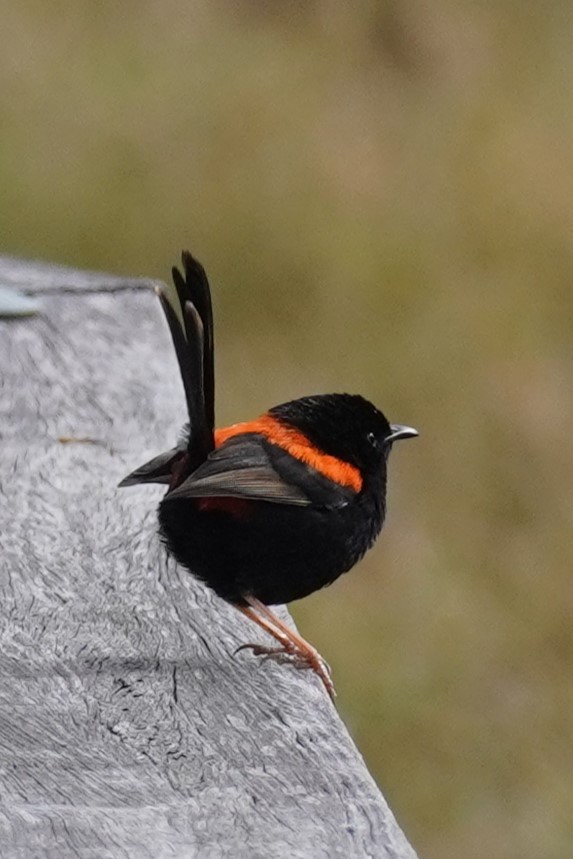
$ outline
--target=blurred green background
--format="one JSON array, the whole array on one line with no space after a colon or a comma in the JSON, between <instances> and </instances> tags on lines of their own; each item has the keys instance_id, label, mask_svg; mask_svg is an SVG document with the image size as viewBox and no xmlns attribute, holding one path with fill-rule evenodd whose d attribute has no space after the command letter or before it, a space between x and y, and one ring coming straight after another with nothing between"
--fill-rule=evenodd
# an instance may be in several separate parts
<instances>
[{"instance_id":1,"label":"blurred green background","mask_svg":"<svg viewBox=\"0 0 573 859\"><path fill-rule=\"evenodd\" d=\"M117 272L165 277L185 245L204 261L214 284L218 329L219 422L242 420L294 395L331 390L361 391L395 420L418 426L421 439L398 447L392 457L388 526L380 543L361 566L334 586L293 607L299 625L333 665L340 708L409 838L426 859L558 859L573 856L573 578L571 574L571 527L573 516L573 110L573 6L569 2L413 0L407 3L330 0L129 0L111 2L22 0L0 6L0 251Z\"/></svg>"}]
</instances>

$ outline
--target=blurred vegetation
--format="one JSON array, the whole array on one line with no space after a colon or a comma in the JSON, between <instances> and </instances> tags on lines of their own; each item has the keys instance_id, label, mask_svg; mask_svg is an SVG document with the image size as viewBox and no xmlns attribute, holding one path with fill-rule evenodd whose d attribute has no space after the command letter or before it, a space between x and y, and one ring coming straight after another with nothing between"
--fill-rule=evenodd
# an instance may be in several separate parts
<instances>
[{"instance_id":1,"label":"blurred vegetation","mask_svg":"<svg viewBox=\"0 0 573 859\"><path fill-rule=\"evenodd\" d=\"M340 707L397 816L422 856L432 859L554 859L570 857L573 843L573 593L570 540L573 515L572 377L573 269L573 9L570 2L414 0L410 3L330 0L282 3L277 0L136 0L46 3L24 0L0 8L0 112L1 251L112 271L165 277L184 245L204 260L216 290L220 422L239 420L291 396L330 389L362 392L396 420L419 426L421 438L396 450L392 458L389 521L384 537L358 571L293 608L302 629L332 663Z\"/></svg>"}]
</instances>

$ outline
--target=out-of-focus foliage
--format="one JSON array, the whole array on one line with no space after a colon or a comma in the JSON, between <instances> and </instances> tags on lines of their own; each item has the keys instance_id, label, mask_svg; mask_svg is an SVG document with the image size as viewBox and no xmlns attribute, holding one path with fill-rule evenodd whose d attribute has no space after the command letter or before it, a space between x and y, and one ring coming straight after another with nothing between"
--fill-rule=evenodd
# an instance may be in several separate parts
<instances>
[{"instance_id":1,"label":"out-of-focus foliage","mask_svg":"<svg viewBox=\"0 0 573 859\"><path fill-rule=\"evenodd\" d=\"M24 0L0 7L0 220L1 250L94 268L165 277L183 245L191 248L207 266L215 286L220 422L242 419L288 397L316 391L345 390L365 393L394 419L419 426L421 439L398 446L392 458L388 525L383 539L362 566L334 587L294 607L304 633L319 646L334 668L341 709L400 820L423 856L444 859L567 859L573 846L573 582L571 569L573 509L573 111L573 8L569 2L367 2L266 2L254 0L160 0L109 2Z\"/></svg>"}]
</instances>

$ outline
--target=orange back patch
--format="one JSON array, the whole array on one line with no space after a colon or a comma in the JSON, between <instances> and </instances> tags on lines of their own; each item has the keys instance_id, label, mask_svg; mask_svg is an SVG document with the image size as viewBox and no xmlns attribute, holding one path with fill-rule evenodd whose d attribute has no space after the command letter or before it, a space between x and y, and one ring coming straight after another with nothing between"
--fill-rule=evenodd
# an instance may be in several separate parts
<instances>
[{"instance_id":1,"label":"orange back patch","mask_svg":"<svg viewBox=\"0 0 573 859\"><path fill-rule=\"evenodd\" d=\"M215 430L215 447L219 447L229 439L239 435L251 433L262 435L270 442L280 447L296 459L303 462L313 468L327 478L340 485L350 487L358 492L362 489L363 481L359 469L352 465L326 453L315 447L303 433L296 429L283 424L271 415L265 414L253 421L238 423L228 427Z\"/></svg>"}]
</instances>

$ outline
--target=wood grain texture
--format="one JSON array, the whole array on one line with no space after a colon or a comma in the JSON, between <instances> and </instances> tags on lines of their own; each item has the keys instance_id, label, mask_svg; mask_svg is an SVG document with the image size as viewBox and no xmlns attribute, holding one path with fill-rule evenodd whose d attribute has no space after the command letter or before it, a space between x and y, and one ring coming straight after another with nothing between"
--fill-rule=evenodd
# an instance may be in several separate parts
<instances>
[{"instance_id":1,"label":"wood grain texture","mask_svg":"<svg viewBox=\"0 0 573 859\"><path fill-rule=\"evenodd\" d=\"M308 673L269 663L261 665L247 654L232 656L235 647L260 635L244 618L167 559L156 535L155 509L162 488L115 489L118 481L133 467L171 444L183 419L183 397L166 329L149 281L135 281L0 258L0 279L41 296L41 312L35 317L0 321L0 617L0 857L116 858L307 857L368 857L415 858L319 681ZM60 443L59 437L89 438L93 443Z\"/></svg>"}]
</instances>

